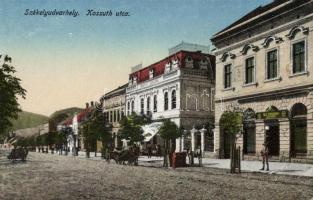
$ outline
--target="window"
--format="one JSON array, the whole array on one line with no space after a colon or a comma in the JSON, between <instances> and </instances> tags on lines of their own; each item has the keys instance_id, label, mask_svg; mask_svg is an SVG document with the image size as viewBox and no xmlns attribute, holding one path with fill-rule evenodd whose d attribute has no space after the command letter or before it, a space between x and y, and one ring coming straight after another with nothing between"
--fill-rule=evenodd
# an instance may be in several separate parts
<instances>
[{"instance_id":1,"label":"window","mask_svg":"<svg viewBox=\"0 0 313 200\"><path fill-rule=\"evenodd\" d=\"M127 115L130 115L130 102L128 100L127 105Z\"/></svg>"},{"instance_id":2,"label":"window","mask_svg":"<svg viewBox=\"0 0 313 200\"><path fill-rule=\"evenodd\" d=\"M147 115L151 114L150 113L150 97L148 97L147 100Z\"/></svg>"},{"instance_id":3,"label":"window","mask_svg":"<svg viewBox=\"0 0 313 200\"><path fill-rule=\"evenodd\" d=\"M269 51L267 54L267 79L271 79L276 78L278 74L277 71L278 71L277 69L278 65L277 54L277 50L275 49L276 50Z\"/></svg>"},{"instance_id":4,"label":"window","mask_svg":"<svg viewBox=\"0 0 313 200\"><path fill-rule=\"evenodd\" d=\"M134 112L134 101L132 101L131 104L131 113Z\"/></svg>"},{"instance_id":5,"label":"window","mask_svg":"<svg viewBox=\"0 0 313 200\"><path fill-rule=\"evenodd\" d=\"M141 109L140 113L143 114L144 114L144 99L142 97L141 101L140 106L141 104Z\"/></svg>"},{"instance_id":6,"label":"window","mask_svg":"<svg viewBox=\"0 0 313 200\"><path fill-rule=\"evenodd\" d=\"M120 120L120 110L117 110L117 122L121 121Z\"/></svg>"},{"instance_id":7,"label":"window","mask_svg":"<svg viewBox=\"0 0 313 200\"><path fill-rule=\"evenodd\" d=\"M172 96L171 103L171 108L174 109L176 108L176 90L174 90L173 89L172 94L171 98Z\"/></svg>"},{"instance_id":8,"label":"window","mask_svg":"<svg viewBox=\"0 0 313 200\"><path fill-rule=\"evenodd\" d=\"M246 59L245 75L245 84L253 83L254 81L254 73L255 69L254 62L254 57L253 57Z\"/></svg>"},{"instance_id":9,"label":"window","mask_svg":"<svg viewBox=\"0 0 313 200\"><path fill-rule=\"evenodd\" d=\"M296 73L304 72L305 70L305 43L306 42L303 41L293 44L293 71L294 75Z\"/></svg>"},{"instance_id":10,"label":"window","mask_svg":"<svg viewBox=\"0 0 313 200\"><path fill-rule=\"evenodd\" d=\"M227 64L229 65L225 65L224 68L224 88L230 88L231 86L231 73L232 75L231 68L231 64Z\"/></svg>"},{"instance_id":11,"label":"window","mask_svg":"<svg viewBox=\"0 0 313 200\"><path fill-rule=\"evenodd\" d=\"M108 121L113 122L113 111L110 111L110 120Z\"/></svg>"},{"instance_id":12,"label":"window","mask_svg":"<svg viewBox=\"0 0 313 200\"><path fill-rule=\"evenodd\" d=\"M125 116L124 111L124 109L121 109L121 118L123 118Z\"/></svg>"},{"instance_id":13,"label":"window","mask_svg":"<svg viewBox=\"0 0 313 200\"><path fill-rule=\"evenodd\" d=\"M157 112L157 95L154 95L154 106L153 111L156 112Z\"/></svg>"},{"instance_id":14,"label":"window","mask_svg":"<svg viewBox=\"0 0 313 200\"><path fill-rule=\"evenodd\" d=\"M165 92L164 95L164 110L168 110L168 92Z\"/></svg>"},{"instance_id":15,"label":"window","mask_svg":"<svg viewBox=\"0 0 313 200\"><path fill-rule=\"evenodd\" d=\"M113 115L114 113L113 118L113 122L116 122L117 116L116 110L114 110L114 111Z\"/></svg>"}]
</instances>

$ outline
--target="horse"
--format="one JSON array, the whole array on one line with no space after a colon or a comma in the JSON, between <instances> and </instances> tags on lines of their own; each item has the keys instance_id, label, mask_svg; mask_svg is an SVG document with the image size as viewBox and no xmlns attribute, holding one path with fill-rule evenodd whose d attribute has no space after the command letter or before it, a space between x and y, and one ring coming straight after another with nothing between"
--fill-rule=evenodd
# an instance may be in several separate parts
<instances>
[{"instance_id":1,"label":"horse","mask_svg":"<svg viewBox=\"0 0 313 200\"><path fill-rule=\"evenodd\" d=\"M26 158L28 154L28 150L25 148L15 148L13 149L12 149L10 153L10 154L6 157L10 160L14 162L15 160L20 159L23 161L26 161Z\"/></svg>"}]
</instances>

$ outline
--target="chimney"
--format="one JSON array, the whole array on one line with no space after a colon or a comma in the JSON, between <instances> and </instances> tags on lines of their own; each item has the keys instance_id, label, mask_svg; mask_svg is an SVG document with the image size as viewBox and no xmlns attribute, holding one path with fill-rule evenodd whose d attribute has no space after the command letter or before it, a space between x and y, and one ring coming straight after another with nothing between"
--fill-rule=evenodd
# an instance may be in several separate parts
<instances>
[{"instance_id":1,"label":"chimney","mask_svg":"<svg viewBox=\"0 0 313 200\"><path fill-rule=\"evenodd\" d=\"M86 108L89 108L89 103L86 103Z\"/></svg>"}]
</instances>

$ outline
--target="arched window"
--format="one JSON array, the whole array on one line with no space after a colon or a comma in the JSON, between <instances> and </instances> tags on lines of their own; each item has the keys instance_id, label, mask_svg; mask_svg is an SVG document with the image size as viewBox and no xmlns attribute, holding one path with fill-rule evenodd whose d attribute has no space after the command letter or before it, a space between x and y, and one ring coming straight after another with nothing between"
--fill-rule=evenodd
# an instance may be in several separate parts
<instances>
[{"instance_id":1,"label":"arched window","mask_svg":"<svg viewBox=\"0 0 313 200\"><path fill-rule=\"evenodd\" d=\"M153 107L154 105L153 111L156 112L157 112L157 95L154 95L154 100L153 98L154 103Z\"/></svg>"},{"instance_id":2,"label":"arched window","mask_svg":"<svg viewBox=\"0 0 313 200\"><path fill-rule=\"evenodd\" d=\"M132 101L131 104L131 113L134 112L135 107L134 106L134 101Z\"/></svg>"},{"instance_id":3,"label":"arched window","mask_svg":"<svg viewBox=\"0 0 313 200\"><path fill-rule=\"evenodd\" d=\"M173 90L171 94L171 108L174 109L176 108L176 90Z\"/></svg>"},{"instance_id":4,"label":"arched window","mask_svg":"<svg viewBox=\"0 0 313 200\"><path fill-rule=\"evenodd\" d=\"M110 111L110 120L108 121L113 122L113 111Z\"/></svg>"},{"instance_id":5,"label":"arched window","mask_svg":"<svg viewBox=\"0 0 313 200\"><path fill-rule=\"evenodd\" d=\"M127 115L130 115L130 102L128 100L127 105Z\"/></svg>"},{"instance_id":6,"label":"arched window","mask_svg":"<svg viewBox=\"0 0 313 200\"><path fill-rule=\"evenodd\" d=\"M115 109L114 111L113 115L114 114L113 118L113 122L116 122L117 117L117 113Z\"/></svg>"},{"instance_id":7,"label":"arched window","mask_svg":"<svg viewBox=\"0 0 313 200\"><path fill-rule=\"evenodd\" d=\"M122 107L121 112L121 118L123 118L125 114L124 113L124 109Z\"/></svg>"},{"instance_id":8,"label":"arched window","mask_svg":"<svg viewBox=\"0 0 313 200\"><path fill-rule=\"evenodd\" d=\"M140 113L143 114L144 114L144 100L142 97L140 103L141 107L140 105L141 108Z\"/></svg>"},{"instance_id":9,"label":"arched window","mask_svg":"<svg viewBox=\"0 0 313 200\"><path fill-rule=\"evenodd\" d=\"M165 92L164 95L164 110L168 110L168 92Z\"/></svg>"},{"instance_id":10,"label":"arched window","mask_svg":"<svg viewBox=\"0 0 313 200\"><path fill-rule=\"evenodd\" d=\"M250 108L249 108L243 112L243 150L244 154L255 154L256 150L256 128L255 121L256 115L254 111Z\"/></svg>"},{"instance_id":11,"label":"arched window","mask_svg":"<svg viewBox=\"0 0 313 200\"><path fill-rule=\"evenodd\" d=\"M150 97L148 97L147 100L147 115L151 114L150 113L150 105L151 101L150 103Z\"/></svg>"},{"instance_id":12,"label":"arched window","mask_svg":"<svg viewBox=\"0 0 313 200\"><path fill-rule=\"evenodd\" d=\"M117 122L121 121L120 120L120 110L117 110Z\"/></svg>"},{"instance_id":13,"label":"arched window","mask_svg":"<svg viewBox=\"0 0 313 200\"><path fill-rule=\"evenodd\" d=\"M307 152L307 110L306 106L301 103L297 103L292 107L291 114L290 126L291 130L290 139L290 144L291 156L293 157L302 156L302 154L306 154Z\"/></svg>"}]
</instances>

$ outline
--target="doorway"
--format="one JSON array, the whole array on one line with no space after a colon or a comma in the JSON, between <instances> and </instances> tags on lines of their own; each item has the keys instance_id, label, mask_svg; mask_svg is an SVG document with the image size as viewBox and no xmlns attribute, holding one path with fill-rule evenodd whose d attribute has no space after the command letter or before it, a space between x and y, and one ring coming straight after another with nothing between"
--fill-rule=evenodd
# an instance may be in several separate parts
<instances>
[{"instance_id":1,"label":"doorway","mask_svg":"<svg viewBox=\"0 0 313 200\"><path fill-rule=\"evenodd\" d=\"M270 121L266 121L265 124L265 128L266 132L265 137L265 143L266 143L268 147L269 155L274 156L279 156L280 144L279 126L279 124L278 120L274 120Z\"/></svg>"},{"instance_id":2,"label":"doorway","mask_svg":"<svg viewBox=\"0 0 313 200\"><path fill-rule=\"evenodd\" d=\"M224 158L226 158L226 159L230 158L230 154L231 142L231 135L225 131L224 132Z\"/></svg>"}]
</instances>

